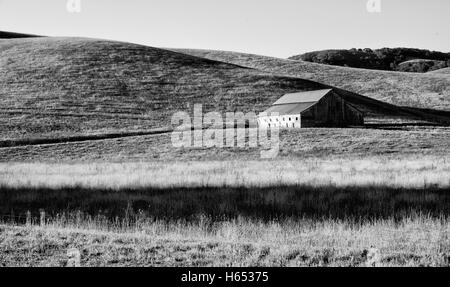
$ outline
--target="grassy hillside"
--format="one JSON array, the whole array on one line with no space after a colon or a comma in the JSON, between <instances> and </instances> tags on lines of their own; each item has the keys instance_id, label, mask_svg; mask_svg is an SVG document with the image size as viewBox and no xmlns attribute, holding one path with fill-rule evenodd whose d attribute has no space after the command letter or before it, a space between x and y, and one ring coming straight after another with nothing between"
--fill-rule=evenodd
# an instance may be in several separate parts
<instances>
[{"instance_id":1,"label":"grassy hillside","mask_svg":"<svg viewBox=\"0 0 450 287\"><path fill-rule=\"evenodd\" d=\"M293 131L281 131L280 136L280 147L278 158L300 160L311 158L354 158L358 159L371 156L387 155L393 157L415 157L433 155L444 157L450 155L450 147L448 143L450 132L450 128L432 128L392 130L372 129L304 129ZM128 137L38 145L19 146L0 148L0 162L24 161L29 162L75 162L112 161L116 162L137 161L218 161L234 160L247 161L260 159L264 147L252 148L248 147L234 148L177 148L172 145L170 133L156 135L132 136ZM268 178L265 174L264 178Z\"/></svg>"},{"instance_id":2,"label":"grassy hillside","mask_svg":"<svg viewBox=\"0 0 450 287\"><path fill-rule=\"evenodd\" d=\"M396 105L443 110L450 110L450 79L444 75L431 73L419 74L361 69L334 66L293 60L288 60L257 55L233 52L205 50L177 49L176 51L183 52L188 54L245 66L280 75L292 76L319 82L341 88L356 93Z\"/></svg>"},{"instance_id":3,"label":"grassy hillside","mask_svg":"<svg viewBox=\"0 0 450 287\"><path fill-rule=\"evenodd\" d=\"M395 71L407 71L401 63L412 60L421 59L439 62L439 66L446 67L450 64L450 53L445 53L420 49L404 48L385 48L374 50L368 48L364 49L332 50L315 51L291 57L292 60L300 60L317 63L349 67L371 69ZM423 73L429 71L429 66L416 66L416 69L408 71Z\"/></svg>"},{"instance_id":4,"label":"grassy hillside","mask_svg":"<svg viewBox=\"0 0 450 287\"><path fill-rule=\"evenodd\" d=\"M265 72L236 65L192 56L171 51L126 43L80 38L26 38L20 39L0 40L0 96L2 100L0 106L0 135L1 139L57 138L80 135L106 134L137 131L169 127L172 114L178 110L191 111L194 103L202 103L205 111L262 111L282 95L289 92L311 90L329 87L322 84L289 76L276 76L267 72L282 72L278 70ZM343 95L367 112L401 117L426 118L423 113L414 113L342 90Z\"/></svg>"},{"instance_id":5,"label":"grassy hillside","mask_svg":"<svg viewBox=\"0 0 450 287\"><path fill-rule=\"evenodd\" d=\"M429 72L429 74L441 74L446 75L450 74L450 68L445 68L441 69Z\"/></svg>"},{"instance_id":6,"label":"grassy hillside","mask_svg":"<svg viewBox=\"0 0 450 287\"><path fill-rule=\"evenodd\" d=\"M403 62L397 65L397 71L408 72L423 73L432 71L442 69L447 67L447 63L444 61L433 60L423 59L413 59L415 60L411 60Z\"/></svg>"},{"instance_id":7,"label":"grassy hillside","mask_svg":"<svg viewBox=\"0 0 450 287\"><path fill-rule=\"evenodd\" d=\"M204 110L234 111L239 110L244 112L252 110L261 111L283 94L287 92L316 89L324 87L320 84L290 77L279 77L255 70L160 49L124 43L89 39L63 38L31 38L27 39L0 40L0 96L2 100L0 106L0 138L51 137L81 133L90 134L158 128L170 125L171 115L178 110L191 111L194 103L204 103Z\"/></svg>"}]
</instances>

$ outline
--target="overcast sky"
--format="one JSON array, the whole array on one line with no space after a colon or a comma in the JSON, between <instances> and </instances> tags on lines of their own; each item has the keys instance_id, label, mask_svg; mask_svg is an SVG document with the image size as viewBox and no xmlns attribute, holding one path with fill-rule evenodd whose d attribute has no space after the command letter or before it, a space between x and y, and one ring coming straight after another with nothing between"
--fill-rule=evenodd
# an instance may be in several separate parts
<instances>
[{"instance_id":1,"label":"overcast sky","mask_svg":"<svg viewBox=\"0 0 450 287\"><path fill-rule=\"evenodd\" d=\"M0 30L55 36L81 36L125 41L160 47L213 49L238 51L280 57L286 57L312 50L344 48L416 47L450 52L450 39L449 35L450 19L450 0L381 0L381 13L369 13L366 7L368 0L188 0L81 0L81 13L68 13L67 2L76 0L0 0Z\"/></svg>"}]
</instances>

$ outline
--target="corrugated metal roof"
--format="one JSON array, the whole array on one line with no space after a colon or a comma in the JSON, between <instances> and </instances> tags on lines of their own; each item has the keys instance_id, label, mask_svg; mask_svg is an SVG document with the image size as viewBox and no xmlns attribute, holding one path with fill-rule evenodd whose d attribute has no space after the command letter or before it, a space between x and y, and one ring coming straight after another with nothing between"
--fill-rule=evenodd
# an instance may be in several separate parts
<instances>
[{"instance_id":1,"label":"corrugated metal roof","mask_svg":"<svg viewBox=\"0 0 450 287\"><path fill-rule=\"evenodd\" d=\"M299 103L306 103L317 102L331 91L333 90L331 89L324 89L322 90L316 90L312 91L302 92L287 94L282 97L273 104L274 105L292 104Z\"/></svg>"},{"instance_id":2,"label":"corrugated metal roof","mask_svg":"<svg viewBox=\"0 0 450 287\"><path fill-rule=\"evenodd\" d=\"M290 115L299 114L314 105L317 102L311 102L307 103L299 103L289 104L275 105L264 111L269 117L271 113L277 113L280 115Z\"/></svg>"}]
</instances>

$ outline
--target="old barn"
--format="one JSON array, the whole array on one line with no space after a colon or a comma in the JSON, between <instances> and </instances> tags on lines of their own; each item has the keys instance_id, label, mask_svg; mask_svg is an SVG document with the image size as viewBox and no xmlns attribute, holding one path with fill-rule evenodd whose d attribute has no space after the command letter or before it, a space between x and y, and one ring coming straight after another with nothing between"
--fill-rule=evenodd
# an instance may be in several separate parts
<instances>
[{"instance_id":1,"label":"old barn","mask_svg":"<svg viewBox=\"0 0 450 287\"><path fill-rule=\"evenodd\" d=\"M363 113L342 98L337 92L332 89L319 90L286 94L278 100L268 109L259 115L258 120L258 125L269 128L271 127L288 128L319 127L338 127L359 126L364 124L364 120Z\"/></svg>"}]
</instances>

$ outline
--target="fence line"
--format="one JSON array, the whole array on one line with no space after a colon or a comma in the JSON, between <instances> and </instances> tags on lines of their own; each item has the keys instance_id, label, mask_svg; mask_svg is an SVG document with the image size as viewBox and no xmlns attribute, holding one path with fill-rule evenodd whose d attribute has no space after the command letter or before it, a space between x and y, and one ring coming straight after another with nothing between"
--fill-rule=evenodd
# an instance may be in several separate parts
<instances>
[{"instance_id":1,"label":"fence line","mask_svg":"<svg viewBox=\"0 0 450 287\"><path fill-rule=\"evenodd\" d=\"M26 226L27 225L31 225L33 221L37 221L34 219L39 219L40 226L44 226L46 223L46 215L44 210L40 210L39 215L40 216L32 216L31 212L29 211L26 212L25 215L15 215L14 212L13 212L9 214L0 214L0 221L5 222L5 218L6 219L10 221L13 221L14 219L14 223L19 223L16 221L25 221Z\"/></svg>"}]
</instances>

